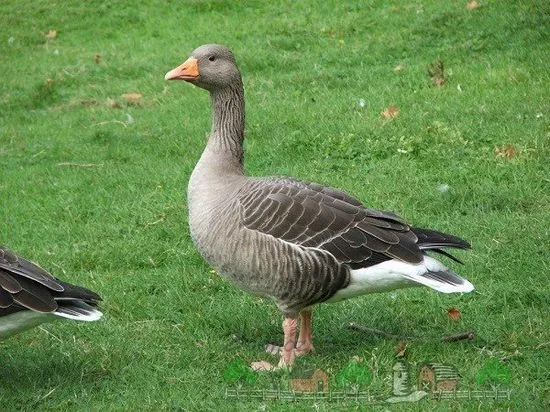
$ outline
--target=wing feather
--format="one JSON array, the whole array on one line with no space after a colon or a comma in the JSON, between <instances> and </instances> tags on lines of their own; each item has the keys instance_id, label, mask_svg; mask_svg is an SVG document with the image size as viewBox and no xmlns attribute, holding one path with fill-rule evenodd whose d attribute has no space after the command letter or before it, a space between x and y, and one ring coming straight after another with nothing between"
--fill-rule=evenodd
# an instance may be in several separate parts
<instances>
[{"instance_id":1,"label":"wing feather","mask_svg":"<svg viewBox=\"0 0 550 412\"><path fill-rule=\"evenodd\" d=\"M246 228L270 235L285 241L308 247L323 249L335 256L338 260L356 267L364 267L394 258L408 262L418 262L422 260L422 252L416 243L417 238L403 219L389 212L378 211L365 208L360 201L339 190L297 180L280 178L253 180L250 186L243 188L240 195L242 222Z\"/></svg>"},{"instance_id":2,"label":"wing feather","mask_svg":"<svg viewBox=\"0 0 550 412\"><path fill-rule=\"evenodd\" d=\"M101 298L95 293L85 288L77 286L58 280L37 265L17 255L0 245L0 316L26 309L47 313L55 311L58 307L57 300L85 301L94 306Z\"/></svg>"},{"instance_id":3,"label":"wing feather","mask_svg":"<svg viewBox=\"0 0 550 412\"><path fill-rule=\"evenodd\" d=\"M0 268L12 273L22 276L37 282L53 290L60 292L64 291L63 287L56 279L43 269L37 265L17 255L0 245Z\"/></svg>"}]
</instances>

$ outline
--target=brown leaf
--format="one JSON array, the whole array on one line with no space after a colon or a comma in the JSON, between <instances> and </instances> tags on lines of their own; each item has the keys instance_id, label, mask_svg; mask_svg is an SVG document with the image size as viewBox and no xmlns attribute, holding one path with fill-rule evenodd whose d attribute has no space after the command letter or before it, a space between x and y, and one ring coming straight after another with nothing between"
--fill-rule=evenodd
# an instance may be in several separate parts
<instances>
[{"instance_id":1,"label":"brown leaf","mask_svg":"<svg viewBox=\"0 0 550 412\"><path fill-rule=\"evenodd\" d=\"M446 80L444 76L444 66L443 61L439 60L428 66L428 73L430 78L435 85L439 87L443 86L446 82Z\"/></svg>"},{"instance_id":2,"label":"brown leaf","mask_svg":"<svg viewBox=\"0 0 550 412\"><path fill-rule=\"evenodd\" d=\"M400 112L398 108L395 104L392 104L384 110L381 114L385 119L392 119L398 116Z\"/></svg>"},{"instance_id":3,"label":"brown leaf","mask_svg":"<svg viewBox=\"0 0 550 412\"><path fill-rule=\"evenodd\" d=\"M460 311L459 311L454 307L450 307L452 308L447 309L447 313L450 318L455 321L459 319L461 315Z\"/></svg>"},{"instance_id":4,"label":"brown leaf","mask_svg":"<svg viewBox=\"0 0 550 412\"><path fill-rule=\"evenodd\" d=\"M56 39L58 34L57 30L50 30L44 35L47 40L52 40Z\"/></svg>"},{"instance_id":5,"label":"brown leaf","mask_svg":"<svg viewBox=\"0 0 550 412\"><path fill-rule=\"evenodd\" d=\"M101 56L98 54L96 54L95 57L95 63L98 64L101 62Z\"/></svg>"},{"instance_id":6,"label":"brown leaf","mask_svg":"<svg viewBox=\"0 0 550 412\"><path fill-rule=\"evenodd\" d=\"M142 95L139 93L126 93L121 96L127 103L132 104L138 104L142 98Z\"/></svg>"},{"instance_id":7,"label":"brown leaf","mask_svg":"<svg viewBox=\"0 0 550 412\"><path fill-rule=\"evenodd\" d=\"M480 4L475 0L471 0L466 4L466 8L470 10L476 9L480 7Z\"/></svg>"},{"instance_id":8,"label":"brown leaf","mask_svg":"<svg viewBox=\"0 0 550 412\"><path fill-rule=\"evenodd\" d=\"M512 159L516 154L516 150L512 144L506 144L506 145L499 147L494 148L495 157L500 158Z\"/></svg>"},{"instance_id":9,"label":"brown leaf","mask_svg":"<svg viewBox=\"0 0 550 412\"><path fill-rule=\"evenodd\" d=\"M397 344L394 348L394 349L396 353L396 357L400 358L405 356L406 349L408 342L406 341L401 341L401 342Z\"/></svg>"}]
</instances>

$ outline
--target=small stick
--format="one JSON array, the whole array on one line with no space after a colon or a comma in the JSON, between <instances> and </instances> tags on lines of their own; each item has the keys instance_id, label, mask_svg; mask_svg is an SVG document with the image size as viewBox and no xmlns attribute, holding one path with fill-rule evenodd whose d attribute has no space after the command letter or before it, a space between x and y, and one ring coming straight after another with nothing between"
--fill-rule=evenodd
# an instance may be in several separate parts
<instances>
[{"instance_id":1,"label":"small stick","mask_svg":"<svg viewBox=\"0 0 550 412\"><path fill-rule=\"evenodd\" d=\"M545 342L543 343L542 343L538 345L537 345L535 349L537 349L537 350L550 345L550 342Z\"/></svg>"},{"instance_id":2,"label":"small stick","mask_svg":"<svg viewBox=\"0 0 550 412\"><path fill-rule=\"evenodd\" d=\"M84 163L66 162L56 163L57 166L65 166L84 167L103 167L103 164Z\"/></svg>"},{"instance_id":3,"label":"small stick","mask_svg":"<svg viewBox=\"0 0 550 412\"><path fill-rule=\"evenodd\" d=\"M100 126L112 123L120 124L126 128L128 126L127 123L121 121L115 120L111 120L113 121L105 121L97 123L91 124L88 128L96 126Z\"/></svg>"},{"instance_id":4,"label":"small stick","mask_svg":"<svg viewBox=\"0 0 550 412\"><path fill-rule=\"evenodd\" d=\"M375 328L372 328L361 325L351 322L350 322L348 326L350 329L363 332L367 332L383 336L389 338L404 340L409 340L413 338L409 337L392 334Z\"/></svg>"},{"instance_id":5,"label":"small stick","mask_svg":"<svg viewBox=\"0 0 550 412\"><path fill-rule=\"evenodd\" d=\"M46 329L41 326L39 326L38 329L42 330L42 331L56 339L58 341L62 343L63 341L57 336L50 332Z\"/></svg>"},{"instance_id":6,"label":"small stick","mask_svg":"<svg viewBox=\"0 0 550 412\"><path fill-rule=\"evenodd\" d=\"M461 340L471 340L475 338L475 331L470 331L462 332L460 333L451 335L447 335L442 337L441 340L447 342L453 342Z\"/></svg>"},{"instance_id":7,"label":"small stick","mask_svg":"<svg viewBox=\"0 0 550 412\"><path fill-rule=\"evenodd\" d=\"M351 322L347 325L350 329L362 332L366 332L375 334L383 336L389 338L403 340L419 340L423 338L418 337L411 337L392 334L378 329L374 328L367 327L356 323ZM453 342L461 340L470 340L474 339L476 335L474 330L450 335L445 335L441 337L441 341L448 342Z\"/></svg>"}]
</instances>

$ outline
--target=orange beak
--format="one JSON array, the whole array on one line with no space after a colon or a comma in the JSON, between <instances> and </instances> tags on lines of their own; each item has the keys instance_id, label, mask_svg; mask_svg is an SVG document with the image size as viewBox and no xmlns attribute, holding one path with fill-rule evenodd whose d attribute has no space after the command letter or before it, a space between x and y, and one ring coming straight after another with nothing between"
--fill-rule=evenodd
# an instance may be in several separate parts
<instances>
[{"instance_id":1,"label":"orange beak","mask_svg":"<svg viewBox=\"0 0 550 412\"><path fill-rule=\"evenodd\" d=\"M179 80L192 81L196 80L199 76L198 60L194 58L190 58L182 64L176 68L168 72L165 76L165 80Z\"/></svg>"}]
</instances>

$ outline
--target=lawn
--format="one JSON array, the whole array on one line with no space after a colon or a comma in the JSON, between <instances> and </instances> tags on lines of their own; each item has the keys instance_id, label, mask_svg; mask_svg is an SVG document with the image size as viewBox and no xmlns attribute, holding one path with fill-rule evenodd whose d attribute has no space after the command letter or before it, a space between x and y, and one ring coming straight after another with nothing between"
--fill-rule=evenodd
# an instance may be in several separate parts
<instances>
[{"instance_id":1,"label":"lawn","mask_svg":"<svg viewBox=\"0 0 550 412\"><path fill-rule=\"evenodd\" d=\"M478 7L467 7L467 1L351 1L297 2L171 1L2 1L0 18L0 242L68 281L88 286L102 295L103 320L94 324L52 323L0 342L0 409L112 410L157 409L200 410L313 410L363 409L544 410L550 405L550 135L549 118L550 5L544 0L522 1L479 0ZM186 182L205 144L211 121L208 94L182 82L164 82L164 74L187 58L195 47L212 41L228 45L237 57L244 78L247 106L246 168L249 174L294 176L343 188L371 207L394 211L414 223L459 235L472 242L473 250L457 254L464 266L445 261L475 285L477 290L467 295L441 295L430 290L412 289L363 297L333 305L320 305L314 312L314 354L298 360L297 369L317 367L328 373L331 391L361 391L382 400L392 395L392 369L398 359L407 363L413 385L424 362L450 364L460 373L460 390L509 390L507 400L436 400L429 397L416 403L367 405L359 400L302 399L293 401L249 398L246 391L284 388L290 378L283 374L253 374L243 367L253 360L276 361L262 350L265 343L281 343L281 317L273 304L237 289L214 273L196 252L187 229ZM394 348L404 339L349 329L350 322L409 338L404 355ZM442 343L440 336L472 330L477 334L473 339ZM366 371L363 380L345 374L355 367ZM246 390L239 398L226 397L226 389Z\"/></svg>"}]
</instances>

